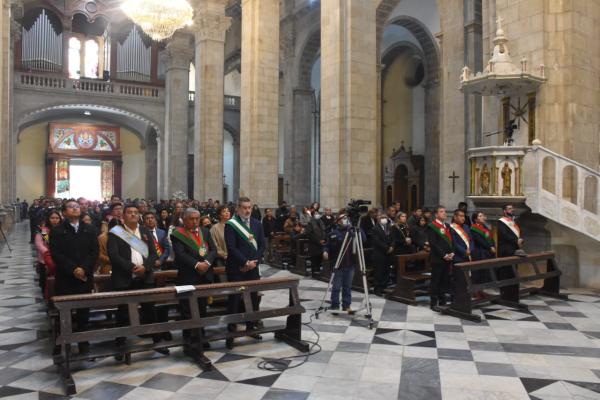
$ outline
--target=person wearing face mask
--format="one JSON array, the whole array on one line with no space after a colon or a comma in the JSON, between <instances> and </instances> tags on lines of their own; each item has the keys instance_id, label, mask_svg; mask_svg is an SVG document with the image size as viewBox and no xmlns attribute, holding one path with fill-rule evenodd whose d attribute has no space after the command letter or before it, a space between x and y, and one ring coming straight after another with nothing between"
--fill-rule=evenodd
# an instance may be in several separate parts
<instances>
[{"instance_id":1,"label":"person wearing face mask","mask_svg":"<svg viewBox=\"0 0 600 400\"><path fill-rule=\"evenodd\" d=\"M354 246L349 246L341 261L338 268L334 273L331 291L331 310L339 310L340 306L340 291L342 299L341 304L343 311L353 314L353 310L350 308L352 300L351 289L354 273L356 266L356 256ZM338 259L345 235L350 230L351 225L345 212L341 212L336 221L336 225L329 236L327 247L331 255L332 269ZM364 233L361 229L360 231L363 242L367 239Z\"/></svg>"},{"instance_id":2,"label":"person wearing face mask","mask_svg":"<svg viewBox=\"0 0 600 400\"><path fill-rule=\"evenodd\" d=\"M390 266L393 265L394 241L395 240L386 214L381 211L377 217L377 224L373 227L368 235L370 244L372 248L371 261L375 270L375 295L379 296L383 296L383 290L387 288L390 274Z\"/></svg>"},{"instance_id":3,"label":"person wearing face mask","mask_svg":"<svg viewBox=\"0 0 600 400\"><path fill-rule=\"evenodd\" d=\"M319 213L314 213L306 226L305 234L308 240L308 251L311 263L312 275L314 277L321 273L322 261L328 259L328 252L326 251L327 237L326 228Z\"/></svg>"}]
</instances>

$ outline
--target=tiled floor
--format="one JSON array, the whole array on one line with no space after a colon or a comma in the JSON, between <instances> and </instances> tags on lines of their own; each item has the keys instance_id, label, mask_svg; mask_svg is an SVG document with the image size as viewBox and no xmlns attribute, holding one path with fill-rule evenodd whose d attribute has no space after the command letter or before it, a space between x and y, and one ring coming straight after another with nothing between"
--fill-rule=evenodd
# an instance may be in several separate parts
<instances>
[{"instance_id":1,"label":"tiled floor","mask_svg":"<svg viewBox=\"0 0 600 400\"><path fill-rule=\"evenodd\" d=\"M204 372L176 349L167 357L153 353L136 354L130 366L107 359L79 364L74 375L79 399L100 400L225 399L229 400L320 399L527 399L555 400L560 399L600 399L600 297L585 291L570 291L570 302L537 297L525 299L531 311L526 312L491 306L480 310L486 319L478 324L435 314L425 307L411 307L373 297L376 330L366 329L363 318L326 314L311 323L320 335L321 352L304 364L281 373L260 370L256 365L260 360L296 354L294 350L266 335L262 342L248 340L231 352L226 351L223 343L216 343L208 354L216 367L214 371ZM9 239L14 251L11 256L5 246L0 254L0 396L4 399L61 399L66 397L50 358L46 317L39 289L34 282L33 258L30 246L26 242L26 226L19 225ZM323 295L325 284L310 280L302 280L300 294L306 309L314 309ZM263 306L286 300L283 293L280 298L265 298ZM264 267L264 275L281 275L287 273ZM315 340L315 335L306 327L304 338ZM359 303L362 295L355 293Z\"/></svg>"}]
</instances>

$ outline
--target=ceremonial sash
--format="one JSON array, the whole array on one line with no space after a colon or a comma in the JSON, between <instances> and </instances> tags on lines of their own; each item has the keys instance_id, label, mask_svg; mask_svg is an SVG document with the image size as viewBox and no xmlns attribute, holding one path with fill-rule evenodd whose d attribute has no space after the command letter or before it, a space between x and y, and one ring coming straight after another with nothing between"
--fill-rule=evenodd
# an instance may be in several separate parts
<instances>
[{"instance_id":1,"label":"ceremonial sash","mask_svg":"<svg viewBox=\"0 0 600 400\"><path fill-rule=\"evenodd\" d=\"M161 257L163 253L164 252L162 247L158 241L153 234L153 239L157 254L158 257Z\"/></svg>"},{"instance_id":2,"label":"ceremonial sash","mask_svg":"<svg viewBox=\"0 0 600 400\"><path fill-rule=\"evenodd\" d=\"M454 224L451 224L452 229L455 231L465 244L466 246L467 251L470 251L470 241L466 233L462 227L457 224L453 223Z\"/></svg>"},{"instance_id":3,"label":"ceremonial sash","mask_svg":"<svg viewBox=\"0 0 600 400\"><path fill-rule=\"evenodd\" d=\"M110 232L120 238L128 244L132 248L142 255L144 258L148 258L149 252L148 246L144 241L133 234L127 231L124 227L117 225L110 230Z\"/></svg>"},{"instance_id":4,"label":"ceremonial sash","mask_svg":"<svg viewBox=\"0 0 600 400\"><path fill-rule=\"evenodd\" d=\"M196 237L185 229L180 227L173 230L171 235L175 237L187 246L196 252L202 257L206 255L208 251L207 245L204 240L202 229L198 227L199 231L199 237Z\"/></svg>"},{"instance_id":5,"label":"ceremonial sash","mask_svg":"<svg viewBox=\"0 0 600 400\"><path fill-rule=\"evenodd\" d=\"M247 227L244 223L240 221L238 216L235 216L225 223L230 226L248 243L253 246L255 250L258 250L258 246L254 234L251 229Z\"/></svg>"},{"instance_id":6,"label":"ceremonial sash","mask_svg":"<svg viewBox=\"0 0 600 400\"><path fill-rule=\"evenodd\" d=\"M471 226L471 230L479 234L491 245L495 244L494 243L493 239L491 238L491 234L489 230L483 225L475 223Z\"/></svg>"},{"instance_id":7,"label":"ceremonial sash","mask_svg":"<svg viewBox=\"0 0 600 400\"><path fill-rule=\"evenodd\" d=\"M520 239L521 237L520 229L518 226L513 220L505 217L502 217L498 220L502 222Z\"/></svg>"},{"instance_id":8,"label":"ceremonial sash","mask_svg":"<svg viewBox=\"0 0 600 400\"><path fill-rule=\"evenodd\" d=\"M445 225L440 224L435 220L427 225L442 237L448 244L452 246L453 240L452 242L452 237Z\"/></svg>"}]
</instances>

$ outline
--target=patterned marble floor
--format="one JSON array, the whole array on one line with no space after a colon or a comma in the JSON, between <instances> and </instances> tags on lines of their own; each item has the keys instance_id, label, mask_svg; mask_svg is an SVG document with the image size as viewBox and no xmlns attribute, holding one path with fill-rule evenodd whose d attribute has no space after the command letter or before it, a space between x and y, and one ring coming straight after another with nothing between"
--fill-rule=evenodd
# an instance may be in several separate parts
<instances>
[{"instance_id":1,"label":"patterned marble floor","mask_svg":"<svg viewBox=\"0 0 600 400\"><path fill-rule=\"evenodd\" d=\"M281 373L264 371L256 367L260 360L297 354L294 350L266 335L262 342L250 340L228 352L222 343L216 343L208 354L216 369L205 373L176 349L167 357L153 353L136 354L130 366L107 359L79 364L74 375L79 399L102 400L225 399L229 400L320 399L531 399L546 400L569 399L600 399L600 297L584 290L571 290L569 302L537 297L525 299L531 311L525 312L493 306L478 311L486 318L477 324L435 314L425 307L411 307L377 298L372 298L377 329L367 330L361 317L326 314L311 323L318 333L322 350L303 365ZM64 391L50 357L45 310L32 266L34 260L24 224L19 224L9 239L13 253L3 246L0 256L0 399L65 399ZM307 310L317 308L325 288L323 283L305 279L301 283L301 297ZM264 305L286 301L286 294L265 299ZM263 274L280 276L287 273L264 267ZM314 341L317 337L306 327L303 337ZM356 292L356 302L360 303L361 295Z\"/></svg>"}]
</instances>

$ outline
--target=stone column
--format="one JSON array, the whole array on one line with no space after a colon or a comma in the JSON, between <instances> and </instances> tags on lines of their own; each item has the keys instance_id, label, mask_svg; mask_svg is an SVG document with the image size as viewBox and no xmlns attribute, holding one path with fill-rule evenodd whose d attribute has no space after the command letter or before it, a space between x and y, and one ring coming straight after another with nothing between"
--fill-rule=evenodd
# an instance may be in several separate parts
<instances>
[{"instance_id":1,"label":"stone column","mask_svg":"<svg viewBox=\"0 0 600 400\"><path fill-rule=\"evenodd\" d=\"M242 74L240 160L240 195L249 197L254 202L262 207L276 207L278 195L278 125L279 101L279 0L242 0Z\"/></svg>"},{"instance_id":2,"label":"stone column","mask_svg":"<svg viewBox=\"0 0 600 400\"><path fill-rule=\"evenodd\" d=\"M321 2L321 99L321 203L336 208L342 207L352 198L376 201L377 197L377 133L377 100L376 17L376 2L368 0L329 0Z\"/></svg>"},{"instance_id":3,"label":"stone column","mask_svg":"<svg viewBox=\"0 0 600 400\"><path fill-rule=\"evenodd\" d=\"M11 132L10 98L12 82L10 81L11 77L10 46L10 1L6 0L1 0L0 13L0 205L4 204L8 204L14 200L11 196L11 184L13 180L11 176L12 166L15 151L12 147Z\"/></svg>"},{"instance_id":4,"label":"stone column","mask_svg":"<svg viewBox=\"0 0 600 400\"><path fill-rule=\"evenodd\" d=\"M191 45L190 36L180 32L173 36L166 48L167 63L165 85L166 100L165 107L165 132L159 140L159 169L158 192L159 197L165 199L170 198L174 192L179 191L187 192L187 153L188 112L189 102L189 66L193 56L193 49Z\"/></svg>"},{"instance_id":5,"label":"stone column","mask_svg":"<svg viewBox=\"0 0 600 400\"><path fill-rule=\"evenodd\" d=\"M194 198L199 200L216 199L223 199L223 146L224 80L224 52L225 34L231 23L231 19L225 16L226 0L208 0L200 3L196 8L196 17L194 21L195 40L195 50L196 91L194 121Z\"/></svg>"},{"instance_id":6,"label":"stone column","mask_svg":"<svg viewBox=\"0 0 600 400\"><path fill-rule=\"evenodd\" d=\"M482 14L482 0L464 0L463 6L464 18L464 64L469 67L471 71L483 71ZM471 148L482 146L482 97L480 96L465 94L465 152ZM469 181L469 170L468 163L465 163L463 172L465 193L468 193Z\"/></svg>"},{"instance_id":7,"label":"stone column","mask_svg":"<svg viewBox=\"0 0 600 400\"><path fill-rule=\"evenodd\" d=\"M291 139L291 170L290 172L292 191L290 195L290 200L295 204L308 204L315 199L311 191L311 178L312 164L311 160L312 150L312 138L314 121L313 108L314 91L309 88L295 88L293 94L293 103L294 107L293 112L293 136Z\"/></svg>"}]
</instances>

